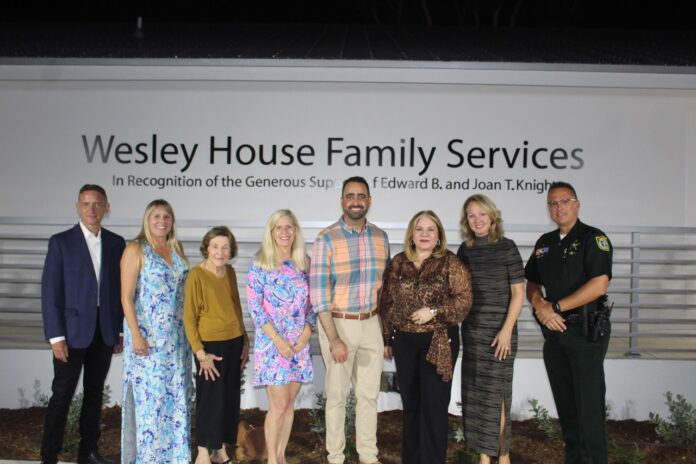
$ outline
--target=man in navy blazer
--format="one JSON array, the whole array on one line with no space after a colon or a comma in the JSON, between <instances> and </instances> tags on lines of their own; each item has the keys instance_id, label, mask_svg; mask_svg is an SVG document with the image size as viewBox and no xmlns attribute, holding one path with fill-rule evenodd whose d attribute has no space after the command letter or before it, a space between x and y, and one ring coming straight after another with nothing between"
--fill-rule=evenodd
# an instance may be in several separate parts
<instances>
[{"instance_id":1,"label":"man in navy blazer","mask_svg":"<svg viewBox=\"0 0 696 464\"><path fill-rule=\"evenodd\" d=\"M42 278L42 312L46 339L50 342L53 355L54 376L51 397L47 408L41 450L42 463L57 464L57 456L61 449L69 406L75 391L83 366L83 401L79 425L81 438L78 453L78 464L110 464L111 461L101 456L97 447L100 431L103 389L113 353L122 351L122 327L123 315L120 300L120 259L125 246L124 238L101 227L101 221L109 210L106 192L101 186L88 184L81 187L76 206L80 221L75 227L50 237Z\"/></svg>"}]
</instances>

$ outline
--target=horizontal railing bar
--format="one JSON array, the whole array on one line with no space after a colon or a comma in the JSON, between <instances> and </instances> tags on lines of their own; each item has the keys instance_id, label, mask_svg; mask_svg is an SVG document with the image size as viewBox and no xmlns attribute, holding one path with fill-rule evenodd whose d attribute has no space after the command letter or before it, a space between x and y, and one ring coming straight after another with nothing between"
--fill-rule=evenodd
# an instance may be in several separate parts
<instances>
[{"instance_id":1,"label":"horizontal railing bar","mask_svg":"<svg viewBox=\"0 0 696 464\"><path fill-rule=\"evenodd\" d=\"M635 348L631 349L631 352L636 353L696 353L696 349L686 348L657 348L647 347L645 348ZM619 351L626 351L627 348L622 349L613 349L608 351L618 352Z\"/></svg>"},{"instance_id":2,"label":"horizontal railing bar","mask_svg":"<svg viewBox=\"0 0 696 464\"><path fill-rule=\"evenodd\" d=\"M683 324L687 325L694 324L696 329L696 318L692 319L682 318L677 319L675 318L633 318L627 317L623 318L615 317L611 317L611 323L627 323L634 322L650 324ZM520 318L518 322L523 322L528 323L530 322L537 323L533 318L524 319ZM517 329L521 331L526 329L520 328Z\"/></svg>"},{"instance_id":3,"label":"horizontal railing bar","mask_svg":"<svg viewBox=\"0 0 696 464\"><path fill-rule=\"evenodd\" d=\"M627 259L615 258L613 261L614 264L630 264L637 263L647 265L696 265L696 259L692 260L678 259L637 259L639 260Z\"/></svg>"},{"instance_id":4,"label":"horizontal railing bar","mask_svg":"<svg viewBox=\"0 0 696 464\"><path fill-rule=\"evenodd\" d=\"M41 314L41 307L33 308L12 308L0 307L0 314L6 314L4 315L13 314L21 315L32 314Z\"/></svg>"},{"instance_id":5,"label":"horizontal railing bar","mask_svg":"<svg viewBox=\"0 0 696 464\"><path fill-rule=\"evenodd\" d=\"M43 264L16 264L0 263L0 269L13 269L36 270L42 270L43 268Z\"/></svg>"},{"instance_id":6,"label":"horizontal railing bar","mask_svg":"<svg viewBox=\"0 0 696 464\"><path fill-rule=\"evenodd\" d=\"M0 283L11 284L15 283L16 284L39 284L41 283L40 279L34 279L14 277L0 277Z\"/></svg>"},{"instance_id":7,"label":"horizontal railing bar","mask_svg":"<svg viewBox=\"0 0 696 464\"><path fill-rule=\"evenodd\" d=\"M613 273L612 278L614 281L618 278L624 279L631 278L637 278L651 280L692 280L696 279L696 274L642 274L637 274Z\"/></svg>"},{"instance_id":8,"label":"horizontal railing bar","mask_svg":"<svg viewBox=\"0 0 696 464\"><path fill-rule=\"evenodd\" d=\"M638 338L674 338L678 337L685 338L696 338L696 332L692 333L667 333L645 332L638 332L616 331L612 329L611 336L613 338L617 337L619 338L630 337L632 336Z\"/></svg>"},{"instance_id":9,"label":"horizontal railing bar","mask_svg":"<svg viewBox=\"0 0 696 464\"><path fill-rule=\"evenodd\" d=\"M24 299L31 300L40 299L40 295L36 294L31 294L11 292L0 292L0 298L13 299Z\"/></svg>"},{"instance_id":10,"label":"horizontal railing bar","mask_svg":"<svg viewBox=\"0 0 696 464\"><path fill-rule=\"evenodd\" d=\"M613 318L612 316L611 321L613 323L624 323L637 322L643 324L685 324L687 325L692 324L696 324L696 319L682 319L660 318Z\"/></svg>"},{"instance_id":11,"label":"horizontal railing bar","mask_svg":"<svg viewBox=\"0 0 696 464\"><path fill-rule=\"evenodd\" d=\"M16 256L14 255L21 256L27 255L38 256L42 256L46 254L47 250L27 249L11 249L5 248L0 250L0 255L11 256Z\"/></svg>"},{"instance_id":12,"label":"horizontal railing bar","mask_svg":"<svg viewBox=\"0 0 696 464\"><path fill-rule=\"evenodd\" d=\"M694 295L696 291L691 289L640 289L636 292L635 290L628 288L610 288L609 294L628 294L637 293L640 295Z\"/></svg>"},{"instance_id":13,"label":"horizontal railing bar","mask_svg":"<svg viewBox=\"0 0 696 464\"><path fill-rule=\"evenodd\" d=\"M696 250L696 244L674 244L666 243L644 244L619 244L613 243L615 249L629 249L652 250Z\"/></svg>"},{"instance_id":14,"label":"horizontal railing bar","mask_svg":"<svg viewBox=\"0 0 696 464\"><path fill-rule=\"evenodd\" d=\"M633 307L637 307L641 309L660 310L689 310L696 309L696 304L668 303L634 303L620 304L618 303L614 305L614 309L629 309Z\"/></svg>"},{"instance_id":15,"label":"horizontal railing bar","mask_svg":"<svg viewBox=\"0 0 696 464\"><path fill-rule=\"evenodd\" d=\"M0 319L0 327L22 327L39 328L43 328L43 324L42 320L12 320Z\"/></svg>"}]
</instances>

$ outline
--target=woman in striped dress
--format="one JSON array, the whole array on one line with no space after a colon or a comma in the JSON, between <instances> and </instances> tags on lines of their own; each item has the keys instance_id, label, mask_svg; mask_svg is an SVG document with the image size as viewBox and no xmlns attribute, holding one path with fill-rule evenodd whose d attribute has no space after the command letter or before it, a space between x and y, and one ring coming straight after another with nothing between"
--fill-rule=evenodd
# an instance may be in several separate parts
<instances>
[{"instance_id":1,"label":"woman in striped dress","mask_svg":"<svg viewBox=\"0 0 696 464\"><path fill-rule=\"evenodd\" d=\"M489 198L479 193L467 199L462 209L461 228L465 240L459 248L458 256L471 270L473 289L473 304L470 316L462 323L462 404L464 429L467 447L480 453L480 464L489 464L493 455L502 464L510 464L509 453L511 432L509 415L511 406L513 367L517 346L517 335L516 322L522 308L524 295L524 273L520 254L514 242L504 237L500 212Z\"/></svg>"}]
</instances>

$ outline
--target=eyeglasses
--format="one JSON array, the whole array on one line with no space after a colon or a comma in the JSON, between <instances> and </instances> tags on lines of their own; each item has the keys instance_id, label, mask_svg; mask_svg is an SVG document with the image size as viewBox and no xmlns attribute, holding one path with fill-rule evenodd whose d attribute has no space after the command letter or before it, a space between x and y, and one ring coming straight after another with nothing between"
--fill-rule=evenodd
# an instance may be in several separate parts
<instances>
[{"instance_id":1,"label":"eyeglasses","mask_svg":"<svg viewBox=\"0 0 696 464\"><path fill-rule=\"evenodd\" d=\"M567 206L570 204L575 203L579 200L572 198L566 198L568 199L563 199L555 201L547 202L548 207L552 209L561 206Z\"/></svg>"}]
</instances>

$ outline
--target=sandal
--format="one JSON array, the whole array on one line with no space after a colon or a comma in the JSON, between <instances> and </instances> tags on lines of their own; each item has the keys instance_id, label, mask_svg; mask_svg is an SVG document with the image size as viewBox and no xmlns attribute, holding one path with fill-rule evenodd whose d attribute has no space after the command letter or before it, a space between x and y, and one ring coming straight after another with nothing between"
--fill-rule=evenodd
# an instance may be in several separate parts
<instances>
[{"instance_id":1,"label":"sandal","mask_svg":"<svg viewBox=\"0 0 696 464\"><path fill-rule=\"evenodd\" d=\"M220 462L215 461L211 459L211 462L214 464L228 464L232 463L232 459L230 458L227 459L227 460Z\"/></svg>"}]
</instances>

